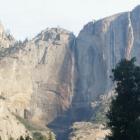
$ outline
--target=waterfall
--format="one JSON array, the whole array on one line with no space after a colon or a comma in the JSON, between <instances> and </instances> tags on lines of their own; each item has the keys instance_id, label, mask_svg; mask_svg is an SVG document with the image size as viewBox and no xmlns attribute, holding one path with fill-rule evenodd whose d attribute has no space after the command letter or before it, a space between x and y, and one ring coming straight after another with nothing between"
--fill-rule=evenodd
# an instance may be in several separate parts
<instances>
[{"instance_id":1,"label":"waterfall","mask_svg":"<svg viewBox=\"0 0 140 140\"><path fill-rule=\"evenodd\" d=\"M75 76L74 78L75 74L74 75L75 70L75 47L74 49L76 42L75 38L72 45L72 49L71 56L72 62L71 75L71 89L72 93L70 95L70 100L69 98L70 103L72 103L74 92L74 84L75 84L74 80Z\"/></svg>"},{"instance_id":2,"label":"waterfall","mask_svg":"<svg viewBox=\"0 0 140 140\"><path fill-rule=\"evenodd\" d=\"M129 11L128 16L128 33L127 37L128 43L127 41L126 55L126 59L130 59L130 55L132 47L133 47L134 39L134 35L132 23L131 18L131 14Z\"/></svg>"}]
</instances>

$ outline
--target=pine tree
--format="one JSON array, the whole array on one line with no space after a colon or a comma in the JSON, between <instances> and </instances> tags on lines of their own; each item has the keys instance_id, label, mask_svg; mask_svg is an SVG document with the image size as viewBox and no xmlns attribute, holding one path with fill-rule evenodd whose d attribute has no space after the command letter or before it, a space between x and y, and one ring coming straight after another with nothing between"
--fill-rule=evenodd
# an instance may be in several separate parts
<instances>
[{"instance_id":1,"label":"pine tree","mask_svg":"<svg viewBox=\"0 0 140 140\"><path fill-rule=\"evenodd\" d=\"M127 60L125 59L121 61L117 64L116 68L112 70L113 74L113 82L114 80L116 86L115 91L116 91L116 95L112 100L110 108L107 114L108 121L107 126L110 128L111 132L111 133L108 137L107 135L108 140L140 140L140 67L135 65L136 58L132 58L131 60Z\"/></svg>"}]
</instances>

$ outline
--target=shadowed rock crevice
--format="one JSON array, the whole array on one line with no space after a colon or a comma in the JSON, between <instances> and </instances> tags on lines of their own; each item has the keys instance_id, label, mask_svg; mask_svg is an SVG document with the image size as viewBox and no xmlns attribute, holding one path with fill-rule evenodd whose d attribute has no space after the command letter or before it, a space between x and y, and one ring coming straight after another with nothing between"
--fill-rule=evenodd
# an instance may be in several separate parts
<instances>
[{"instance_id":1,"label":"shadowed rock crevice","mask_svg":"<svg viewBox=\"0 0 140 140\"><path fill-rule=\"evenodd\" d=\"M92 102L98 102L98 97L104 95L108 95L108 93L112 92L112 82L110 78L111 72L120 59L135 57L137 58L137 63L140 64L140 5L132 11L118 14L94 22L89 22L80 32L77 38L70 32L61 28L48 28L44 30L31 40L22 42L18 42L11 36L6 34L1 24L0 27L0 96L4 98L0 108L1 114L5 113L3 107L9 112L9 111L23 118L25 117L25 109L26 111L26 118L33 123L43 127L47 125L55 131L58 137L58 140L66 140L70 131L70 127L74 121L89 121L91 116L94 116L94 114L98 109L92 106ZM4 119L1 119L0 129L6 130L6 125L3 125ZM10 135L17 139L17 135L8 129ZM13 118L13 124L16 125L16 120ZM23 128L23 125L19 125L18 129ZM8 124L10 129L10 124L8 119L6 119ZM6 136L4 132L2 138Z\"/></svg>"}]
</instances>

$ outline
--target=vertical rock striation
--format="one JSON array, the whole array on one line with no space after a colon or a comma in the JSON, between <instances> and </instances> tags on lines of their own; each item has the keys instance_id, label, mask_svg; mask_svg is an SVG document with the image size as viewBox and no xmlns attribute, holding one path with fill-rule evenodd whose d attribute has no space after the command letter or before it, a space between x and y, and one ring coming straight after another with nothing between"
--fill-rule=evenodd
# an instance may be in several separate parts
<instances>
[{"instance_id":1,"label":"vertical rock striation","mask_svg":"<svg viewBox=\"0 0 140 140\"><path fill-rule=\"evenodd\" d=\"M71 103L72 89L72 81L71 77L73 77L72 73L73 61L72 47L75 40L75 36L72 33L60 28L50 28L52 29L47 29L43 31L34 38L32 40L21 43L16 42L12 47L4 49L0 51L1 56L0 63L1 67L0 68L0 93L1 97L5 98L5 101L10 111L24 118L28 119L37 124L45 125L54 120L58 116L62 115L62 113L68 109Z\"/></svg>"},{"instance_id":2,"label":"vertical rock striation","mask_svg":"<svg viewBox=\"0 0 140 140\"><path fill-rule=\"evenodd\" d=\"M49 28L43 31L31 40L22 42L18 42L10 35L5 32L3 27L0 23L0 97L7 110L13 115L14 114L40 125L46 125L52 122L59 117L61 121L60 122L83 120L87 119L87 114L91 114L91 103L99 99L99 96L110 93L112 90L113 85L110 79L111 71L120 59L125 58L129 59L135 56L137 59L137 63L140 64L140 6L137 6L133 11L122 13L93 22L90 22L82 29L77 38L69 31L59 28ZM58 122L58 129L60 125ZM65 111L67 115L64 115Z\"/></svg>"},{"instance_id":3,"label":"vertical rock striation","mask_svg":"<svg viewBox=\"0 0 140 140\"><path fill-rule=\"evenodd\" d=\"M43 32L35 38L33 40L34 43L35 41L36 53L41 53L36 55L40 57L38 60L37 64L34 69L32 74L33 82L33 90L32 99L33 103L31 104L32 120L35 121L45 120L45 122L49 122L54 120L57 117L63 114L63 112L67 110L69 107L71 103L72 89L72 74L73 60L72 49L75 38L73 34L65 30L55 28L55 29L48 30L44 32Z\"/></svg>"},{"instance_id":4,"label":"vertical rock striation","mask_svg":"<svg viewBox=\"0 0 140 140\"><path fill-rule=\"evenodd\" d=\"M76 65L75 70L76 68L76 83L73 102L73 107L76 111L81 110L83 113L83 109L89 107L92 101L96 100L101 95L109 93L112 89L112 82L110 78L111 74L111 71L119 61L123 58L129 59L136 56L138 64L140 64L140 53L139 55L140 49L140 15L140 5L132 11L114 15L95 22L91 22L84 26L84 27L79 34L76 41L75 53Z\"/></svg>"}]
</instances>

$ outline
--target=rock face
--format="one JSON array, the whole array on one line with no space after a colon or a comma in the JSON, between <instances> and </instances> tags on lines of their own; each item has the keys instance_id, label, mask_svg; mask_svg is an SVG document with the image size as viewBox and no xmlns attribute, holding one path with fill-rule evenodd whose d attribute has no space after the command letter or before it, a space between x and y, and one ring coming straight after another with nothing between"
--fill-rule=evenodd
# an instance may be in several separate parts
<instances>
[{"instance_id":1,"label":"rock face","mask_svg":"<svg viewBox=\"0 0 140 140\"><path fill-rule=\"evenodd\" d=\"M7 30L7 33L4 29L3 25L0 23L0 48L8 48L12 46L13 46L14 42L15 44L15 40L8 32Z\"/></svg>"},{"instance_id":2,"label":"rock face","mask_svg":"<svg viewBox=\"0 0 140 140\"><path fill-rule=\"evenodd\" d=\"M71 129L72 129L71 136L70 134L69 140L79 140L77 139L82 140L104 140L106 136L107 135L109 134L109 130L105 129L104 126L97 124L93 124L89 122L78 122L74 123Z\"/></svg>"},{"instance_id":3,"label":"rock face","mask_svg":"<svg viewBox=\"0 0 140 140\"><path fill-rule=\"evenodd\" d=\"M24 136L26 135L30 135L29 131L28 131L22 123L18 120L17 119L15 115L13 115L9 108L8 108L6 103L5 103L4 99L1 98L0 101L0 136L2 140L9 140L11 138L17 139L18 138L22 135L21 134Z\"/></svg>"},{"instance_id":4,"label":"rock face","mask_svg":"<svg viewBox=\"0 0 140 140\"><path fill-rule=\"evenodd\" d=\"M76 59L76 68L77 80L75 88L75 97L73 103L74 108L78 110L83 106L90 104L92 100L96 100L100 95L109 93L112 89L112 82L110 79L111 71L115 66L123 57L128 59L132 57L137 57L137 63L140 64L140 37L140 32L139 34L140 28L140 5L131 12L127 12L115 15L95 22L91 22L86 25L80 33L76 41L75 53Z\"/></svg>"},{"instance_id":5,"label":"rock face","mask_svg":"<svg viewBox=\"0 0 140 140\"><path fill-rule=\"evenodd\" d=\"M75 38L73 34L63 29L51 28L53 29L47 29L43 31L30 41L18 42L13 43L13 46L9 47L2 45L0 52L0 96L10 112L17 115L22 118L27 119L41 127L54 120L58 116L63 114L61 113L68 109L71 103L72 89L72 80L73 74L72 70L73 64L73 54L71 53L73 45ZM7 124L3 129L7 130ZM4 134L4 137L8 136ZM11 132L10 130L9 136ZM16 138L16 136L13 137Z\"/></svg>"},{"instance_id":6,"label":"rock face","mask_svg":"<svg viewBox=\"0 0 140 140\"><path fill-rule=\"evenodd\" d=\"M94 22L88 23L81 31L77 38L69 31L59 28L49 28L43 31L31 40L26 40L23 42L16 42L12 36L5 33L3 26L0 24L0 96L3 100L3 103L11 113L28 120L38 125L44 126L59 117L62 117L60 122L63 122L63 118L64 112L69 112L67 117L74 121L86 119L87 115L91 111L91 107L95 109L92 105L93 101L95 103L101 95L111 93L113 84L110 79L111 69L114 68L117 63L121 58L125 58L129 59L134 56L137 58L137 63L140 64L140 5L132 11L119 14Z\"/></svg>"},{"instance_id":7,"label":"rock face","mask_svg":"<svg viewBox=\"0 0 140 140\"><path fill-rule=\"evenodd\" d=\"M32 72L32 76L33 90L32 99L33 103L31 103L31 108L32 120L35 121L45 120L47 123L54 120L56 117L62 115L62 113L68 109L71 103L72 89L72 80L73 74L72 70L73 64L73 58L72 49L75 39L74 35L66 30L58 29L54 28L56 29L51 29L44 32L43 32L32 40L35 44L33 47L34 51L34 53L31 49L32 56L36 56L35 57L36 60L34 69ZM28 45L30 49L31 44L29 43ZM31 60L32 62L32 58L31 56Z\"/></svg>"},{"instance_id":8,"label":"rock face","mask_svg":"<svg viewBox=\"0 0 140 140\"><path fill-rule=\"evenodd\" d=\"M8 48L16 51L12 52L9 52L9 55L1 58L0 65L1 65L0 72L0 86L1 84L0 92L2 97L6 98L11 107L13 112L16 113L22 117L30 119L35 122L38 123L45 121L47 123L51 121L58 116L69 107L70 103L71 105L70 95L72 95L71 79L72 75L71 69L73 64L72 60L73 58L71 51L75 38L73 34L65 30L53 28L54 29L47 29L39 34L33 39L31 41L25 42L22 44L17 43L13 48Z\"/></svg>"}]
</instances>

